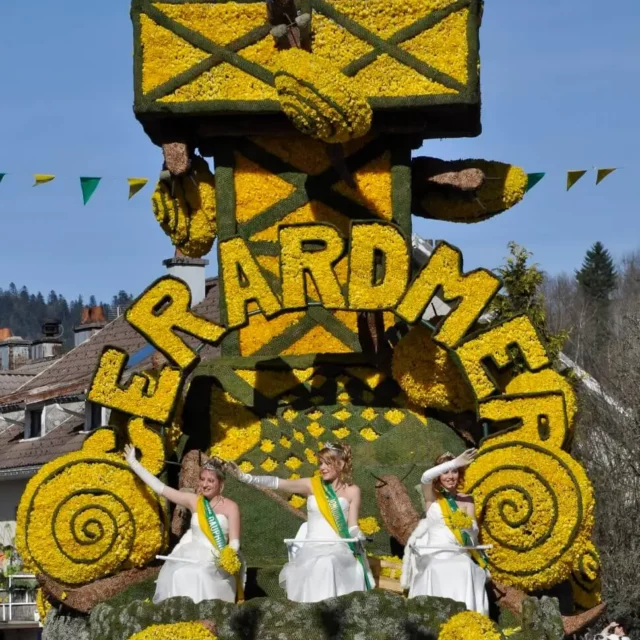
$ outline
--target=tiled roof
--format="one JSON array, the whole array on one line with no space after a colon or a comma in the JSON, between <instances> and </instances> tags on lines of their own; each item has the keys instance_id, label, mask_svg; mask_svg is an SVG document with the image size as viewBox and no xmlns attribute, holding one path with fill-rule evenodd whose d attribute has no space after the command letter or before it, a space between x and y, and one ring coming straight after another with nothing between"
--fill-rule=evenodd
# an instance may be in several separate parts
<instances>
[{"instance_id":1,"label":"tiled roof","mask_svg":"<svg viewBox=\"0 0 640 640\"><path fill-rule=\"evenodd\" d=\"M84 343L67 353L11 394L0 398L0 404L31 403L58 396L84 392L88 387L95 371L100 354L107 345L123 349L131 356L147 344L144 338L127 323L124 316L120 316ZM194 307L194 312L216 322L219 318L217 282L209 280L207 284L209 289L207 295L203 301ZM219 355L219 348L207 345L199 352L202 359L210 359ZM198 342L192 339L187 341L193 345ZM149 357L143 362L148 363Z\"/></svg>"},{"instance_id":2,"label":"tiled roof","mask_svg":"<svg viewBox=\"0 0 640 640\"><path fill-rule=\"evenodd\" d=\"M12 393L27 383L36 375L52 364L55 361L50 359L36 362L31 362L21 366L14 370L8 371L0 371L0 398Z\"/></svg>"},{"instance_id":3,"label":"tiled roof","mask_svg":"<svg viewBox=\"0 0 640 640\"><path fill-rule=\"evenodd\" d=\"M86 435L83 429L83 420L74 418L63 424L41 438L35 440L21 441L24 435L23 427L19 425L13 425L0 432L0 471L42 465L61 455L80 449Z\"/></svg>"}]
</instances>

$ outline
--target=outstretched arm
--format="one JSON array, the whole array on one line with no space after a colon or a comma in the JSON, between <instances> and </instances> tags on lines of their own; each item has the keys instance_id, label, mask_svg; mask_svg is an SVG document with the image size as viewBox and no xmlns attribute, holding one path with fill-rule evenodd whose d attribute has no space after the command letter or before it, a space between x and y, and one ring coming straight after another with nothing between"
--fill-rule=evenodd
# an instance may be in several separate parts
<instances>
[{"instance_id":1,"label":"outstretched arm","mask_svg":"<svg viewBox=\"0 0 640 640\"><path fill-rule=\"evenodd\" d=\"M229 534L229 546L237 552L240 547L240 538L241 528L240 511L238 505L231 500L225 513L229 526L228 536Z\"/></svg>"},{"instance_id":2,"label":"outstretched arm","mask_svg":"<svg viewBox=\"0 0 640 640\"><path fill-rule=\"evenodd\" d=\"M429 484L439 476L451 470L467 466L474 460L477 455L477 450L473 449L469 449L453 460L442 463L425 471L421 478L421 484Z\"/></svg>"},{"instance_id":3,"label":"outstretched arm","mask_svg":"<svg viewBox=\"0 0 640 640\"><path fill-rule=\"evenodd\" d=\"M311 495L312 491L311 486L311 482L309 478L305 478L290 480L281 479L275 476L257 476L242 472L234 462L230 462L226 464L239 481L247 484L274 490L277 490L289 493L298 493L304 495Z\"/></svg>"},{"instance_id":4,"label":"outstretched arm","mask_svg":"<svg viewBox=\"0 0 640 640\"><path fill-rule=\"evenodd\" d=\"M136 458L135 448L128 444L125 445L124 456L131 469L143 482L159 495L163 496L171 502L187 508L194 512L196 508L197 498L196 494L181 492L166 486L159 479L146 469L143 466Z\"/></svg>"}]
</instances>

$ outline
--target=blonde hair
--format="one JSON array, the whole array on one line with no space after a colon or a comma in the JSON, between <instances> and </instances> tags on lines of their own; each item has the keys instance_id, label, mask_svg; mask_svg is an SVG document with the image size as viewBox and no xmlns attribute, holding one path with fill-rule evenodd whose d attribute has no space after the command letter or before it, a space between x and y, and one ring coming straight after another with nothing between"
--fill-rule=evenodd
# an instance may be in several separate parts
<instances>
[{"instance_id":1,"label":"blonde hair","mask_svg":"<svg viewBox=\"0 0 640 640\"><path fill-rule=\"evenodd\" d=\"M435 461L434 467L436 466L455 459L455 456L452 454L447 452L439 456ZM442 489L442 484L439 476L433 480L432 485L432 490L434 495L436 496L440 494ZM457 470L459 475L458 484L458 488L462 487L464 483L464 476L465 468L458 468Z\"/></svg>"},{"instance_id":2,"label":"blonde hair","mask_svg":"<svg viewBox=\"0 0 640 640\"><path fill-rule=\"evenodd\" d=\"M317 457L319 462L323 462L337 471L340 481L347 485L353 484L352 474L353 464L351 447L347 444L338 443L340 444L328 443L320 450Z\"/></svg>"}]
</instances>

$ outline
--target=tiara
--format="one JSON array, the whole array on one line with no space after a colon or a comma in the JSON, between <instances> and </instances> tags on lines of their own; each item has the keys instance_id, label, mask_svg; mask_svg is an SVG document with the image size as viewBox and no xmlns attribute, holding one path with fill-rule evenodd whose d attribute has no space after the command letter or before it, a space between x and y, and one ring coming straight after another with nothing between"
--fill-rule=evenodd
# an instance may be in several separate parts
<instances>
[{"instance_id":1,"label":"tiara","mask_svg":"<svg viewBox=\"0 0 640 640\"><path fill-rule=\"evenodd\" d=\"M333 443L329 442L324 444L324 448L341 453L344 451L342 447Z\"/></svg>"},{"instance_id":2,"label":"tiara","mask_svg":"<svg viewBox=\"0 0 640 640\"><path fill-rule=\"evenodd\" d=\"M202 469L205 470L220 471L224 471L225 467L223 461L218 458L211 458L202 465Z\"/></svg>"}]
</instances>

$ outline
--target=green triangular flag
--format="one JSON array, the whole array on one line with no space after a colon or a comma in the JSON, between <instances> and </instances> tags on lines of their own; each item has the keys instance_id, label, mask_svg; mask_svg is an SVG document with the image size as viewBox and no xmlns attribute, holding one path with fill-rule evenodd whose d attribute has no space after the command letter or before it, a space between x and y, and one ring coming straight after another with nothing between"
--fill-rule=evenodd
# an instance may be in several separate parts
<instances>
[{"instance_id":1,"label":"green triangular flag","mask_svg":"<svg viewBox=\"0 0 640 640\"><path fill-rule=\"evenodd\" d=\"M527 192L539 183L544 177L547 174L543 172L541 173L531 173L527 174L528 182L525 191Z\"/></svg>"},{"instance_id":2,"label":"green triangular flag","mask_svg":"<svg viewBox=\"0 0 640 640\"><path fill-rule=\"evenodd\" d=\"M140 191L147 183L149 179L143 178L128 178L129 190L129 200Z\"/></svg>"},{"instance_id":3,"label":"green triangular flag","mask_svg":"<svg viewBox=\"0 0 640 640\"><path fill-rule=\"evenodd\" d=\"M7 174L5 173L0 173L0 183L1 183L3 179Z\"/></svg>"},{"instance_id":4,"label":"green triangular flag","mask_svg":"<svg viewBox=\"0 0 640 640\"><path fill-rule=\"evenodd\" d=\"M586 174L587 170L577 170L573 171L567 171L567 191L570 189Z\"/></svg>"},{"instance_id":5,"label":"green triangular flag","mask_svg":"<svg viewBox=\"0 0 640 640\"><path fill-rule=\"evenodd\" d=\"M86 205L94 193L98 186L102 178L100 177L80 177L81 189L82 189L83 201L84 205Z\"/></svg>"},{"instance_id":6,"label":"green triangular flag","mask_svg":"<svg viewBox=\"0 0 640 640\"><path fill-rule=\"evenodd\" d=\"M607 168L603 169L598 169L597 172L597 176L596 185L597 185L601 182L608 176L616 170L616 168Z\"/></svg>"}]
</instances>

